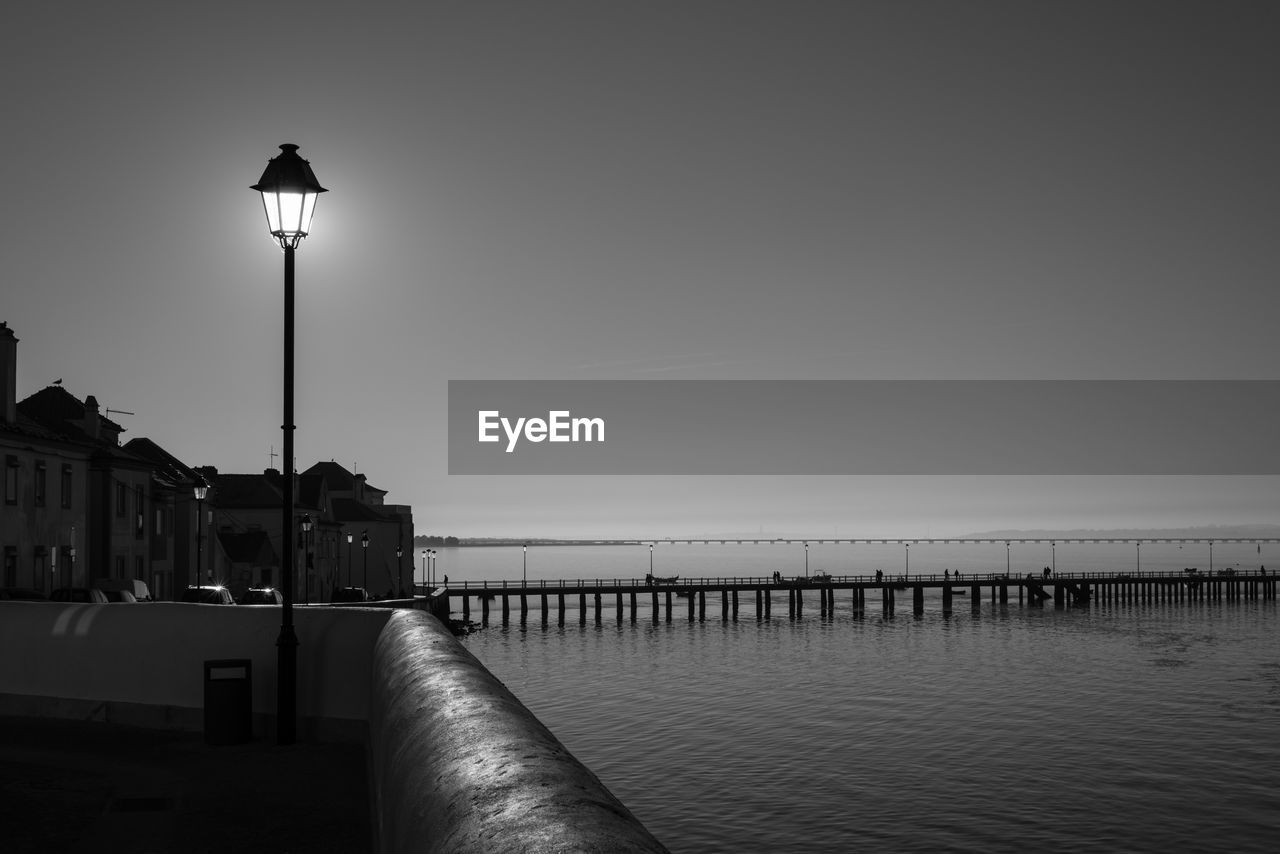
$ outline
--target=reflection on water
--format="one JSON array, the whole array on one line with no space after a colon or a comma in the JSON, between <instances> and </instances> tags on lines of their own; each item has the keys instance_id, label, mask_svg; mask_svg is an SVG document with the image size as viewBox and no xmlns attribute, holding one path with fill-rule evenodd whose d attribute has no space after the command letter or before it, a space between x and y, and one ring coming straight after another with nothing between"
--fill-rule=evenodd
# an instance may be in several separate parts
<instances>
[{"instance_id":1,"label":"reflection on water","mask_svg":"<svg viewBox=\"0 0 1280 854\"><path fill-rule=\"evenodd\" d=\"M603 623L543 628L534 612L528 627L489 627L464 641L673 851L1022 850L1269 850L1280 827L1274 792L1280 777L1280 649L1273 639L1278 620L1274 602L1105 605L1066 611L990 605L945 616L932 606L923 617L852 614L845 600L830 620L819 619L816 607L799 619L755 619L753 602L738 622L720 622L717 601L704 622L689 622L679 610L673 623L615 621L611 607Z\"/></svg>"}]
</instances>

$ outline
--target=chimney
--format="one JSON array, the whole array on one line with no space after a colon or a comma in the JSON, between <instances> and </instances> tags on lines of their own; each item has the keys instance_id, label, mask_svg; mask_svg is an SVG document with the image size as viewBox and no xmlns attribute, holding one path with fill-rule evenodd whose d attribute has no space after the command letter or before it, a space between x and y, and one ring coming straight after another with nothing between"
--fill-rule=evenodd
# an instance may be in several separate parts
<instances>
[{"instance_id":1,"label":"chimney","mask_svg":"<svg viewBox=\"0 0 1280 854\"><path fill-rule=\"evenodd\" d=\"M100 427L99 405L96 399L93 395L89 395L85 401L85 409L84 428L87 435L94 439L99 439Z\"/></svg>"},{"instance_id":2,"label":"chimney","mask_svg":"<svg viewBox=\"0 0 1280 854\"><path fill-rule=\"evenodd\" d=\"M16 347L18 340L6 322L0 322L0 423L11 424L16 423Z\"/></svg>"}]
</instances>

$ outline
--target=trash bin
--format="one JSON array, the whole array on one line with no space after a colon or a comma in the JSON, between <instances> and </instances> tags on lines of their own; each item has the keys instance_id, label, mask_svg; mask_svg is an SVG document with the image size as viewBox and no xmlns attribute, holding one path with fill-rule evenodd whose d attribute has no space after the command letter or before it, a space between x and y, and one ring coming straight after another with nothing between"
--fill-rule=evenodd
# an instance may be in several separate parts
<instances>
[{"instance_id":1,"label":"trash bin","mask_svg":"<svg viewBox=\"0 0 1280 854\"><path fill-rule=\"evenodd\" d=\"M229 745L245 743L252 739L252 661L247 659L204 660L204 741L210 745Z\"/></svg>"}]
</instances>

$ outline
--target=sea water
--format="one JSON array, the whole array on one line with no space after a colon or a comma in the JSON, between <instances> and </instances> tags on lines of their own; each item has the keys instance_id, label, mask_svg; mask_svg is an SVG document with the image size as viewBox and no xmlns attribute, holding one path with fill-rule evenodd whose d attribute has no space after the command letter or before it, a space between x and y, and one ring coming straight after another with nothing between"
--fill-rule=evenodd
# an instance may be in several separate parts
<instances>
[{"instance_id":1,"label":"sea water","mask_svg":"<svg viewBox=\"0 0 1280 854\"><path fill-rule=\"evenodd\" d=\"M1280 833L1280 625L1274 600L1253 600L1093 606L1069 610L959 601L949 616L933 598L918 618L907 603L888 616L870 595L865 613L855 612L846 592L824 618L814 596L799 619L788 619L785 596L775 599L772 620L756 620L753 595L743 600L737 621L721 619L718 597L708 597L707 620L690 622L683 607L654 623L644 595L636 621L617 617L609 596L599 625L592 610L583 626L572 608L564 626L543 628L535 606L525 627L492 625L465 638L465 644L674 852L906 850L1270 851ZM508 549L459 549L441 553L441 574L516 579L511 560L533 580L546 577L628 577L648 570L647 546ZM698 546L659 546L655 573L689 576L803 574L798 546ZM1188 545L1144 544L1140 559L1134 546L1057 546L1056 556L1033 544L1011 545L1008 559L1020 575L1056 560L1058 570L1103 569L1111 560L1142 559L1144 571L1182 564L1208 566L1207 543L1188 561ZM873 572L873 562L897 575L904 546L831 546L810 545L810 571ZM1007 550L985 546L911 546L911 575L946 568L1003 570ZM1216 569L1266 558L1252 544L1216 544Z\"/></svg>"}]
</instances>

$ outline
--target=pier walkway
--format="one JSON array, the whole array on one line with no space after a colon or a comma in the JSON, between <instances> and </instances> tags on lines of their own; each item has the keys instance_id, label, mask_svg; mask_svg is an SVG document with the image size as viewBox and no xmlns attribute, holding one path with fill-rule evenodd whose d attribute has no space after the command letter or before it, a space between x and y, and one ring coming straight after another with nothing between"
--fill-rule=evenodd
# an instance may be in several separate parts
<instances>
[{"instance_id":1,"label":"pier walkway","mask_svg":"<svg viewBox=\"0 0 1280 854\"><path fill-rule=\"evenodd\" d=\"M599 624L610 604L616 621L636 621L643 602L653 622L670 621L678 610L686 611L689 620L706 619L707 599L718 600L721 620L738 619L741 602L753 603L757 620L771 618L774 607L786 608L789 618L799 616L811 600L821 612L834 611L837 598L847 598L855 613L873 608L877 597L884 614L894 613L898 596L911 599L913 614L923 614L926 590L940 593L944 613L954 610L957 598L976 611L984 600L1007 605L1014 596L1019 604L1039 606L1051 600L1054 608L1085 607L1092 602L1133 603L1255 599L1275 600L1278 576L1263 571L1247 572L1231 569L1212 574L1188 570L1177 572L1083 572L1017 576L1001 573L892 576L733 577L654 579L586 579L455 583L430 592L431 597L448 600L450 614L460 612L463 620L471 621L474 606L483 624L489 624L491 608L500 609L502 625L510 624L514 602L521 624L528 621L531 599L537 603L541 621L545 626L554 612L558 625L564 625L569 604L576 600L578 622L585 624L591 611Z\"/></svg>"}]
</instances>

